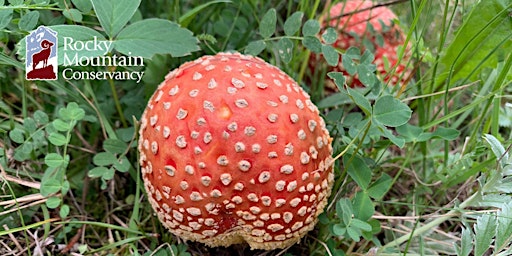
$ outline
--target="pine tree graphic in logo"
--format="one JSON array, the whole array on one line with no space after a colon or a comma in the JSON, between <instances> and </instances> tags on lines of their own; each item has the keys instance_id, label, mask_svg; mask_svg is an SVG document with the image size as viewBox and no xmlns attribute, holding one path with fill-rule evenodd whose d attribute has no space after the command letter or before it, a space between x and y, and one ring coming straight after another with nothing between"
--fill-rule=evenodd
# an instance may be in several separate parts
<instances>
[{"instance_id":1,"label":"pine tree graphic in logo","mask_svg":"<svg viewBox=\"0 0 512 256\"><path fill-rule=\"evenodd\" d=\"M30 35L26 37L26 79L31 80L56 80L57 78L58 67L57 40L57 32L49 28L40 25L37 30L33 31Z\"/></svg>"}]
</instances>

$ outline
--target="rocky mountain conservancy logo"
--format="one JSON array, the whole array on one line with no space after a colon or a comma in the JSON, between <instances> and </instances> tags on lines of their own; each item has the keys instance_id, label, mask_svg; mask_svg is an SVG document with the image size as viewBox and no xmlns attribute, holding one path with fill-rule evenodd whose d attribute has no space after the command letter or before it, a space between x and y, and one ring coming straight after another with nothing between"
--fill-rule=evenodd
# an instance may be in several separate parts
<instances>
[{"instance_id":1,"label":"rocky mountain conservancy logo","mask_svg":"<svg viewBox=\"0 0 512 256\"><path fill-rule=\"evenodd\" d=\"M28 35L26 39L26 79L31 80L57 80L58 64L57 44L58 42L57 32L49 28L41 26L39 28Z\"/></svg>"}]
</instances>

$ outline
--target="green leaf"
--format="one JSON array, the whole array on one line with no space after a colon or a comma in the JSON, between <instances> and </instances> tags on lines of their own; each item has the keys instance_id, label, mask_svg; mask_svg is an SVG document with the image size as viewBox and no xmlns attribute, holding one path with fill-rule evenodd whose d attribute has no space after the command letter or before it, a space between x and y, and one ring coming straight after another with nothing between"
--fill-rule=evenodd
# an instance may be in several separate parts
<instances>
[{"instance_id":1,"label":"green leaf","mask_svg":"<svg viewBox=\"0 0 512 256\"><path fill-rule=\"evenodd\" d=\"M473 235L471 231L471 229L462 228L461 235L461 246L459 251L458 249L458 256L468 256L472 252L473 246L473 242L472 244L473 239Z\"/></svg>"},{"instance_id":2,"label":"green leaf","mask_svg":"<svg viewBox=\"0 0 512 256\"><path fill-rule=\"evenodd\" d=\"M346 226L345 226L341 224L334 224L332 228L333 230L333 234L337 236L344 236L346 232Z\"/></svg>"},{"instance_id":3,"label":"green leaf","mask_svg":"<svg viewBox=\"0 0 512 256\"><path fill-rule=\"evenodd\" d=\"M474 255L479 255L477 256L483 255L489 249L494 237L497 223L496 222L496 217L492 214L485 213L478 217L475 226L474 224L475 236L475 242L474 240L475 246Z\"/></svg>"},{"instance_id":4,"label":"green leaf","mask_svg":"<svg viewBox=\"0 0 512 256\"><path fill-rule=\"evenodd\" d=\"M83 18L83 16L81 12L77 9L71 8L69 9L67 9L63 10L62 14L67 18L75 22L82 22Z\"/></svg>"},{"instance_id":5,"label":"green leaf","mask_svg":"<svg viewBox=\"0 0 512 256\"><path fill-rule=\"evenodd\" d=\"M87 13L91 11L92 9L92 5L91 0L71 0L71 1L75 7L81 11L83 13Z\"/></svg>"},{"instance_id":6,"label":"green leaf","mask_svg":"<svg viewBox=\"0 0 512 256\"><path fill-rule=\"evenodd\" d=\"M373 65L372 63L374 59L374 56L372 52L367 49L366 49L360 59L360 64L369 65Z\"/></svg>"},{"instance_id":7,"label":"green leaf","mask_svg":"<svg viewBox=\"0 0 512 256\"><path fill-rule=\"evenodd\" d=\"M93 157L93 163L98 166L108 166L113 164L118 161L115 155L109 152L100 152Z\"/></svg>"},{"instance_id":8,"label":"green leaf","mask_svg":"<svg viewBox=\"0 0 512 256\"><path fill-rule=\"evenodd\" d=\"M60 217L64 219L65 218L69 215L70 211L70 209L69 205L65 204L63 204L60 209L59 214Z\"/></svg>"},{"instance_id":9,"label":"green leaf","mask_svg":"<svg viewBox=\"0 0 512 256\"><path fill-rule=\"evenodd\" d=\"M129 159L125 157L123 157L117 161L113 164L113 166L117 171L122 172L126 172L130 169L131 165Z\"/></svg>"},{"instance_id":10,"label":"green leaf","mask_svg":"<svg viewBox=\"0 0 512 256\"><path fill-rule=\"evenodd\" d=\"M375 120L376 121L372 122L372 128L375 127L380 131L380 136L383 136L387 138L394 144L400 148L403 148L405 144L405 140L401 137L399 137L395 136L393 132L381 123L379 121Z\"/></svg>"},{"instance_id":11,"label":"green leaf","mask_svg":"<svg viewBox=\"0 0 512 256\"><path fill-rule=\"evenodd\" d=\"M306 21L302 29L302 34L303 32L304 37L306 37L310 36L315 37L316 34L319 33L320 29L320 24L317 20L311 19Z\"/></svg>"},{"instance_id":12,"label":"green leaf","mask_svg":"<svg viewBox=\"0 0 512 256\"><path fill-rule=\"evenodd\" d=\"M320 53L322 49L322 45L320 41L317 37L313 36L306 36L302 39L302 43L305 47L313 52L318 53Z\"/></svg>"},{"instance_id":13,"label":"green leaf","mask_svg":"<svg viewBox=\"0 0 512 256\"><path fill-rule=\"evenodd\" d=\"M353 214L352 204L348 198L342 198L337 202L336 207L336 213L343 223L347 224L351 221Z\"/></svg>"},{"instance_id":14,"label":"green leaf","mask_svg":"<svg viewBox=\"0 0 512 256\"><path fill-rule=\"evenodd\" d=\"M46 202L46 206L51 209L55 209L56 208L60 205L62 201L60 197L52 197L48 198Z\"/></svg>"},{"instance_id":15,"label":"green leaf","mask_svg":"<svg viewBox=\"0 0 512 256\"><path fill-rule=\"evenodd\" d=\"M294 13L291 16L286 19L283 29L284 29L285 35L290 36L292 36L299 31L302 21L304 14L304 13L299 11Z\"/></svg>"},{"instance_id":16,"label":"green leaf","mask_svg":"<svg viewBox=\"0 0 512 256\"><path fill-rule=\"evenodd\" d=\"M371 218L375 211L374 205L366 191L358 191L355 196L354 199L353 205L354 213L354 217L358 219L366 221L367 220ZM371 231L371 226L370 229Z\"/></svg>"},{"instance_id":17,"label":"green leaf","mask_svg":"<svg viewBox=\"0 0 512 256\"><path fill-rule=\"evenodd\" d=\"M9 132L9 138L13 141L19 144L23 143L25 140L24 131L18 128L15 128Z\"/></svg>"},{"instance_id":18,"label":"green leaf","mask_svg":"<svg viewBox=\"0 0 512 256\"><path fill-rule=\"evenodd\" d=\"M355 241L355 242L359 242L362 235L360 229L352 227L347 227L347 233L351 239Z\"/></svg>"},{"instance_id":19,"label":"green leaf","mask_svg":"<svg viewBox=\"0 0 512 256\"><path fill-rule=\"evenodd\" d=\"M353 59L350 55L346 54L342 54L342 61L344 69L346 70L348 74L352 75L352 76L356 74L357 70L357 66Z\"/></svg>"},{"instance_id":20,"label":"green leaf","mask_svg":"<svg viewBox=\"0 0 512 256\"><path fill-rule=\"evenodd\" d=\"M49 121L48 115L44 112L40 110L36 110L33 115L34 120L40 125L44 125L48 123Z\"/></svg>"},{"instance_id":21,"label":"green leaf","mask_svg":"<svg viewBox=\"0 0 512 256\"><path fill-rule=\"evenodd\" d=\"M67 122L62 120L63 119L55 119L52 123L55 129L58 131L62 132L66 132L72 129L71 122Z\"/></svg>"},{"instance_id":22,"label":"green leaf","mask_svg":"<svg viewBox=\"0 0 512 256\"><path fill-rule=\"evenodd\" d=\"M127 150L128 146L126 143L120 140L116 139L109 138L103 142L103 149L108 152L116 154L120 154L125 152Z\"/></svg>"},{"instance_id":23,"label":"green leaf","mask_svg":"<svg viewBox=\"0 0 512 256\"><path fill-rule=\"evenodd\" d=\"M440 60L445 67L447 73L452 66L453 68L453 73L452 82L465 77L474 81L480 73L479 71L485 68L495 68L502 57L512 51L512 20L510 17L510 2L499 0L487 0L485 1L478 1L473 7L472 11L465 17L462 25L456 33L455 37L446 50Z\"/></svg>"},{"instance_id":24,"label":"green leaf","mask_svg":"<svg viewBox=\"0 0 512 256\"><path fill-rule=\"evenodd\" d=\"M37 125L34 119L30 117L28 117L24 119L23 126L25 129L29 134L33 134L37 129Z\"/></svg>"},{"instance_id":25,"label":"green leaf","mask_svg":"<svg viewBox=\"0 0 512 256\"><path fill-rule=\"evenodd\" d=\"M508 151L506 151L502 144L499 142L497 138L490 134L484 134L484 138L485 140L489 145L494 155L495 155L497 159L500 159L500 164L503 168L505 166L509 163L508 159L509 159Z\"/></svg>"},{"instance_id":26,"label":"green leaf","mask_svg":"<svg viewBox=\"0 0 512 256\"><path fill-rule=\"evenodd\" d=\"M356 68L359 79L364 85L368 86L372 86L376 79L377 79L374 73L368 69L367 65L359 64Z\"/></svg>"},{"instance_id":27,"label":"green leaf","mask_svg":"<svg viewBox=\"0 0 512 256\"><path fill-rule=\"evenodd\" d=\"M322 35L322 38L326 44L331 44L335 43L338 37L338 35L336 29L330 27L326 29Z\"/></svg>"},{"instance_id":28,"label":"green leaf","mask_svg":"<svg viewBox=\"0 0 512 256\"><path fill-rule=\"evenodd\" d=\"M358 91L358 90L347 87L346 89L348 93L349 96L353 101L365 114L369 115L371 114L371 110L372 108L368 99L362 94Z\"/></svg>"},{"instance_id":29,"label":"green leaf","mask_svg":"<svg viewBox=\"0 0 512 256\"><path fill-rule=\"evenodd\" d=\"M149 59L155 54L170 54L174 57L182 57L188 55L192 52L200 50L198 45L198 41L189 30L182 28L177 24L168 20L150 18L142 20L129 25L120 31L114 43L114 48L125 55L138 56Z\"/></svg>"},{"instance_id":30,"label":"green leaf","mask_svg":"<svg viewBox=\"0 0 512 256\"><path fill-rule=\"evenodd\" d=\"M346 79L342 72L331 72L327 73L328 77L332 79L340 91L342 91L343 90L345 85Z\"/></svg>"},{"instance_id":31,"label":"green leaf","mask_svg":"<svg viewBox=\"0 0 512 256\"><path fill-rule=\"evenodd\" d=\"M88 171L88 177L92 178L96 178L103 177L108 171L109 173L109 168L102 166L98 166L100 167L96 167Z\"/></svg>"},{"instance_id":32,"label":"green leaf","mask_svg":"<svg viewBox=\"0 0 512 256\"><path fill-rule=\"evenodd\" d=\"M68 143L68 139L63 135L59 133L51 133L48 138L49 142L56 146L62 146Z\"/></svg>"},{"instance_id":33,"label":"green leaf","mask_svg":"<svg viewBox=\"0 0 512 256\"><path fill-rule=\"evenodd\" d=\"M262 40L256 40L258 41L253 41L248 44L244 52L246 54L252 55L255 56L259 54L265 49L266 45L266 43Z\"/></svg>"},{"instance_id":34,"label":"green leaf","mask_svg":"<svg viewBox=\"0 0 512 256\"><path fill-rule=\"evenodd\" d=\"M46 155L44 161L47 166L52 167L56 167L54 168L61 167L67 165L67 163L65 159L59 154L55 153L48 153L50 154Z\"/></svg>"},{"instance_id":35,"label":"green leaf","mask_svg":"<svg viewBox=\"0 0 512 256\"><path fill-rule=\"evenodd\" d=\"M77 121L82 120L85 116L85 111L81 108L79 107L77 103L73 102L71 102L64 108L59 109L59 117L65 121Z\"/></svg>"},{"instance_id":36,"label":"green leaf","mask_svg":"<svg viewBox=\"0 0 512 256\"><path fill-rule=\"evenodd\" d=\"M48 196L52 194L57 193L60 191L61 191L62 186L60 181L56 179L43 179L41 183L40 192L42 196Z\"/></svg>"},{"instance_id":37,"label":"green leaf","mask_svg":"<svg viewBox=\"0 0 512 256\"><path fill-rule=\"evenodd\" d=\"M0 9L0 29L3 29L8 26L12 19L13 13L13 9Z\"/></svg>"},{"instance_id":38,"label":"green leaf","mask_svg":"<svg viewBox=\"0 0 512 256\"><path fill-rule=\"evenodd\" d=\"M259 31L262 37L266 39L273 35L274 34L276 27L277 18L276 11L273 7L267 11L267 12L262 18L259 27Z\"/></svg>"},{"instance_id":39,"label":"green leaf","mask_svg":"<svg viewBox=\"0 0 512 256\"><path fill-rule=\"evenodd\" d=\"M384 195L388 192L391 186L393 181L391 177L387 174L383 173L381 177L371 184L367 191L369 196L375 199L376 200L381 200Z\"/></svg>"},{"instance_id":40,"label":"green leaf","mask_svg":"<svg viewBox=\"0 0 512 256\"><path fill-rule=\"evenodd\" d=\"M203 4L199 5L188 11L180 17L178 21L181 26L184 27L188 27L188 26L194 19L194 18L206 9L210 7L211 5L221 3L230 3L233 1L225 0L218 0L214 1L209 1Z\"/></svg>"},{"instance_id":41,"label":"green leaf","mask_svg":"<svg viewBox=\"0 0 512 256\"><path fill-rule=\"evenodd\" d=\"M113 1L95 0L91 0L94 9L100 23L102 27L110 38L114 38L117 33L125 26L134 14L140 4L141 0L119 0Z\"/></svg>"},{"instance_id":42,"label":"green leaf","mask_svg":"<svg viewBox=\"0 0 512 256\"><path fill-rule=\"evenodd\" d=\"M353 156L349 154L345 154L343 158L343 164L347 170L347 171L350 176L358 185L360 187L364 190L366 190L371 180L372 175L372 171L362 159L356 155Z\"/></svg>"},{"instance_id":43,"label":"green leaf","mask_svg":"<svg viewBox=\"0 0 512 256\"><path fill-rule=\"evenodd\" d=\"M367 231L367 232L372 230L372 226L368 223L362 220L355 218L353 219L352 220L350 224L352 224L349 226L357 228L363 231Z\"/></svg>"},{"instance_id":44,"label":"green leaf","mask_svg":"<svg viewBox=\"0 0 512 256\"><path fill-rule=\"evenodd\" d=\"M512 202L507 202L509 203L504 204L500 211L497 214L497 227L495 239L495 248L499 249L499 251L505 247L510 244L512 237Z\"/></svg>"},{"instance_id":45,"label":"green leaf","mask_svg":"<svg viewBox=\"0 0 512 256\"><path fill-rule=\"evenodd\" d=\"M323 56L327 62L329 66L337 66L339 61L339 55L335 48L330 45L322 45L321 49L322 51Z\"/></svg>"},{"instance_id":46,"label":"green leaf","mask_svg":"<svg viewBox=\"0 0 512 256\"><path fill-rule=\"evenodd\" d=\"M460 131L457 130L452 128L447 128L440 126L439 125L433 133L432 132L432 137L438 137L449 141L454 140L458 138L460 134Z\"/></svg>"},{"instance_id":47,"label":"green leaf","mask_svg":"<svg viewBox=\"0 0 512 256\"><path fill-rule=\"evenodd\" d=\"M412 110L404 103L390 95L386 95L377 99L373 108L373 112L374 118L382 124L386 126L392 127L396 127L404 124L408 122L412 114Z\"/></svg>"},{"instance_id":48,"label":"green leaf","mask_svg":"<svg viewBox=\"0 0 512 256\"><path fill-rule=\"evenodd\" d=\"M294 46L292 42L289 38L282 38L278 41L277 46L279 55L283 62L288 63L292 60L293 54L293 46Z\"/></svg>"},{"instance_id":49,"label":"green leaf","mask_svg":"<svg viewBox=\"0 0 512 256\"><path fill-rule=\"evenodd\" d=\"M402 136L407 142L415 142L420 141L419 139L420 135L424 134L423 133L423 128L406 123L404 124L396 127L396 132ZM431 136L422 141L425 141L431 137Z\"/></svg>"},{"instance_id":50,"label":"green leaf","mask_svg":"<svg viewBox=\"0 0 512 256\"><path fill-rule=\"evenodd\" d=\"M18 26L20 30L29 31L33 30L36 26L38 22L40 14L39 11L29 11L22 16L21 16L19 21Z\"/></svg>"}]
</instances>

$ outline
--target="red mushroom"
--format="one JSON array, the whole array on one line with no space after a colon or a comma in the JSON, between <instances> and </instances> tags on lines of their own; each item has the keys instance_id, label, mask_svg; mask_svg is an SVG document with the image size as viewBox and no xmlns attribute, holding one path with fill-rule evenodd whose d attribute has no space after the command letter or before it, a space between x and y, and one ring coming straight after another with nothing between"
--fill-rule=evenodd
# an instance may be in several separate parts
<instances>
[{"instance_id":1,"label":"red mushroom","mask_svg":"<svg viewBox=\"0 0 512 256\"><path fill-rule=\"evenodd\" d=\"M409 77L411 70L406 66L410 56L410 52L406 51L400 63L399 62L394 73L390 74L392 67L398 63L398 47L403 47L405 39L403 32L394 22L397 18L391 9L383 6L377 7L372 7L375 5L374 1L364 0L348 0L332 6L327 17L323 18L329 21L324 23L324 27L328 26L337 28L339 34L337 39L333 46L346 50L351 47L354 46L364 50L363 40L368 40L373 46L374 50L374 63L377 69L377 74L392 85L404 83ZM352 86L363 86L356 74L349 83ZM341 62L335 67L329 71L346 72ZM382 36L383 41L379 45L377 35ZM374 31L368 30L368 23L372 26Z\"/></svg>"},{"instance_id":2,"label":"red mushroom","mask_svg":"<svg viewBox=\"0 0 512 256\"><path fill-rule=\"evenodd\" d=\"M318 110L309 97L293 79L276 67L265 62L260 58L233 53L220 53L213 56L206 56L185 64L168 74L165 80L154 93L141 119L139 146L142 174L149 201L161 222L174 234L186 240L198 241L210 246L227 246L246 241L252 249L266 249L283 248L299 241L317 223L317 217L326 205L333 181L331 139Z\"/></svg>"}]
</instances>

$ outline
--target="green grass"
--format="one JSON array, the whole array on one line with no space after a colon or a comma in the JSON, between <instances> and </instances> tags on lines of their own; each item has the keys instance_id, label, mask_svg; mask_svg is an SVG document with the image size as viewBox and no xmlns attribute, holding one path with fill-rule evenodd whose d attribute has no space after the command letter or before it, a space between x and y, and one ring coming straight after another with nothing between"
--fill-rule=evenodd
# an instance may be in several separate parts
<instances>
[{"instance_id":1,"label":"green grass","mask_svg":"<svg viewBox=\"0 0 512 256\"><path fill-rule=\"evenodd\" d=\"M325 81L341 77L327 73L327 65L307 66L318 46L327 57L349 57L364 70L372 66L362 61L359 53L329 50L330 45L317 39L321 37L316 21L328 7L324 1L307 0L291 1L215 1L205 5L202 1L123 1L125 10L133 10L134 16L125 23L100 21L103 14L96 13L89 0L26 1L10 0L0 6L0 246L0 255L55 255L72 253L90 255L430 255L510 255L512 248L512 157L509 152L512 142L512 4L504 0L418 0L392 1L390 7L395 11L411 45L413 77L404 88L384 86L380 81L373 87L350 89L339 80L330 82L338 89L327 90ZM137 123L149 97L168 72L183 63L203 55L230 50L255 54L285 71L310 93L325 119L332 137L336 157L334 189L327 208L316 228L297 244L286 250L252 251L244 244L226 248L208 248L198 243L184 242L169 233L158 221L146 199L140 176L136 146ZM86 29L94 29L101 36L116 41L122 40L109 30L102 31L108 25L117 25L119 29L154 18L180 23L181 28L165 23L169 30L156 25L162 40L177 43L174 49L133 49L146 56L143 67L127 67L120 70L145 71L141 85L132 81L82 80L29 81L25 79L24 60L16 52L24 49L22 38L39 25L73 25L71 33L80 33ZM82 67L83 70L104 71L105 67ZM292 55L283 55L278 52L292 46ZM124 54L121 42L116 50ZM159 41L158 36L145 39Z\"/></svg>"}]
</instances>

